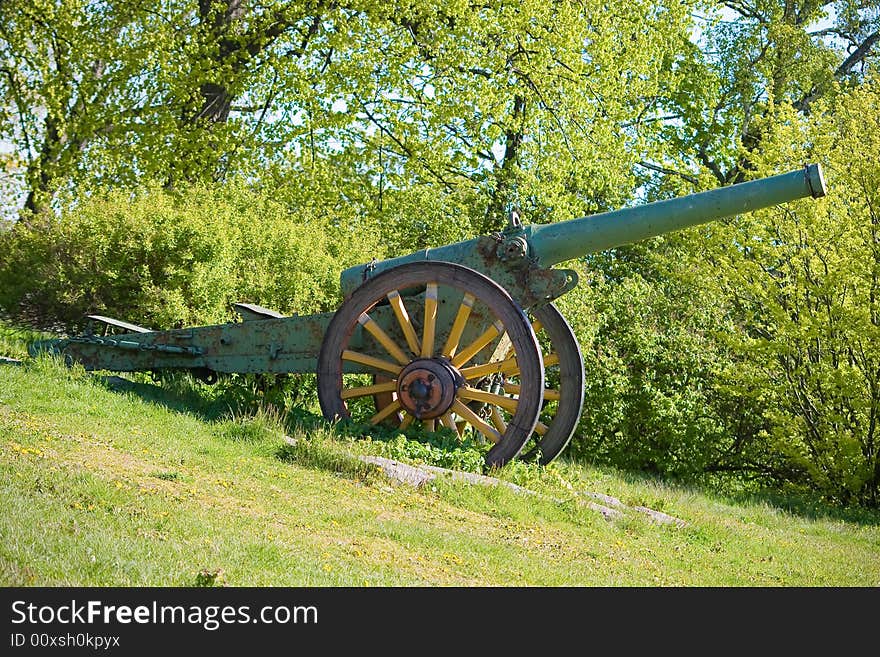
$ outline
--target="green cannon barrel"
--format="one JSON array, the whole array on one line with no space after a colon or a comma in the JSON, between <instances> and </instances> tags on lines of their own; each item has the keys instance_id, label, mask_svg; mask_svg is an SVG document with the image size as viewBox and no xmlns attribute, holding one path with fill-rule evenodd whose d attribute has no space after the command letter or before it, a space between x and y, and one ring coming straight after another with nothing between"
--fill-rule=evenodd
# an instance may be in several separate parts
<instances>
[{"instance_id":1,"label":"green cannon barrel","mask_svg":"<svg viewBox=\"0 0 880 657\"><path fill-rule=\"evenodd\" d=\"M508 230L499 240L519 240L523 243L522 256L544 268L593 253L703 223L807 197L819 198L827 194L820 164L810 164L801 169L782 174L676 198L546 225L528 225L516 230ZM383 271L406 263L420 261L446 261L468 266L497 279L499 268L516 268L516 259L503 250L486 249L487 236L421 251L392 259L352 267L341 273L342 292L347 296L368 278Z\"/></svg>"},{"instance_id":2,"label":"green cannon barrel","mask_svg":"<svg viewBox=\"0 0 880 657\"><path fill-rule=\"evenodd\" d=\"M548 225L533 225L528 228L528 240L533 257L537 257L539 264L546 267L582 256L707 222L807 197L819 198L826 194L824 178L819 164L812 164L798 170L762 179L736 184L686 196Z\"/></svg>"}]
</instances>

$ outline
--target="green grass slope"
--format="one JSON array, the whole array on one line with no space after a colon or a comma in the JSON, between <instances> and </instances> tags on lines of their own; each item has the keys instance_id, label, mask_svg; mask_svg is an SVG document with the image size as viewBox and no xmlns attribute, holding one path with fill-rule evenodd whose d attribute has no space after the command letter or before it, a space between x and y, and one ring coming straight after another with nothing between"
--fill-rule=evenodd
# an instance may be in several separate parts
<instances>
[{"instance_id":1,"label":"green grass slope","mask_svg":"<svg viewBox=\"0 0 880 657\"><path fill-rule=\"evenodd\" d=\"M392 482L353 454L389 454L387 442L358 439L317 422L310 428L295 427L292 420L263 411L249 416L208 413L181 390L137 384L124 391L109 388L100 378L66 368L53 360L24 358L22 335L0 335L0 355L23 357L22 366L0 365L0 586L560 586L877 586L880 582L880 516L812 507L809 512L766 502L737 501L655 482L641 481L562 461L545 468L516 463L496 474L546 495L526 496L499 485L490 487L440 480L420 488ZM590 507L583 491L614 495L628 505L651 507L685 521L686 525L660 524L635 511L609 521Z\"/></svg>"}]
</instances>

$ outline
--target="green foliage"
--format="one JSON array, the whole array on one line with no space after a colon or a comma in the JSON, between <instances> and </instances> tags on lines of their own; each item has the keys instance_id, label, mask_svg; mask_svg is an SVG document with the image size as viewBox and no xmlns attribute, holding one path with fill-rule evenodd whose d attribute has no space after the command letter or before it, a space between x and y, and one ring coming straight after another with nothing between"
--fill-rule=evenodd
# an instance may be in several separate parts
<instances>
[{"instance_id":1,"label":"green foliage","mask_svg":"<svg viewBox=\"0 0 880 657\"><path fill-rule=\"evenodd\" d=\"M880 22L877 0L739 0L735 2L709 0L695 16L693 43L675 51L672 80L678 83L665 89L657 102L672 120L664 122L660 129L659 150L653 159L695 186L725 184L750 178L756 168L751 155L760 153L776 104L788 104L804 115L811 113L814 102L834 93L838 85L860 85L877 61L877 32Z\"/></svg>"},{"instance_id":2,"label":"green foliage","mask_svg":"<svg viewBox=\"0 0 880 657\"><path fill-rule=\"evenodd\" d=\"M23 164L15 170L27 198L26 221L64 203L63 192L69 188L77 198L99 188L137 187L147 179L175 185L222 180L239 175L262 177L268 167L280 166L291 176L309 171L315 162L333 160L352 174L342 192L353 195L368 185L373 206L384 210L388 191L427 186L427 196L482 197L468 213L481 233L500 227L506 205L516 202L537 221L557 219L615 204L629 196L634 180L633 167L656 136L658 123L642 120L653 113L660 93L676 87L675 55L689 40L691 0L651 0L571 3L565 0L479 3L445 1L300 3L289 0L243 3L226 0L120 3L101 9L74 0L11 0L0 7L0 55L6 75L0 75L0 137L15 144Z\"/></svg>"},{"instance_id":3,"label":"green foliage","mask_svg":"<svg viewBox=\"0 0 880 657\"><path fill-rule=\"evenodd\" d=\"M224 570L222 569L211 570L207 569L202 569L196 574L194 582L192 585L195 587L205 587L226 586L226 581Z\"/></svg>"},{"instance_id":4,"label":"green foliage","mask_svg":"<svg viewBox=\"0 0 880 657\"><path fill-rule=\"evenodd\" d=\"M428 431L421 428L411 427L403 431L381 425L363 424L352 421L347 421L335 425L334 434L339 437L358 441L351 448L360 452L407 462L412 462L468 472L483 473L485 469L485 454L491 446L483 442L477 442L469 436L461 437L451 430L444 427L434 431Z\"/></svg>"},{"instance_id":5,"label":"green foliage","mask_svg":"<svg viewBox=\"0 0 880 657\"><path fill-rule=\"evenodd\" d=\"M0 308L16 318L44 328L59 324L69 329L82 325L85 314L105 314L153 328L219 323L233 319L232 303L241 301L257 303L286 314L333 310L339 303L339 273L344 267L367 261L379 251L375 235L353 235L331 215L316 215L274 200L268 193L257 193L238 183L214 187L195 187L181 195L148 188L136 194L113 192L88 199L59 218L33 229L18 228L0 235Z\"/></svg>"},{"instance_id":6,"label":"green foliage","mask_svg":"<svg viewBox=\"0 0 880 657\"><path fill-rule=\"evenodd\" d=\"M694 480L713 472L731 471L741 474L764 469L762 433L765 427L760 398L749 394L749 386L743 384L750 366L724 346L720 337L736 331L716 298L694 277L682 256L687 248L683 239L659 238L644 246L629 247L612 254L591 259L592 279L559 301L561 307L574 326L585 360L585 401L577 436L568 452L574 458L630 470Z\"/></svg>"},{"instance_id":7,"label":"green foliage","mask_svg":"<svg viewBox=\"0 0 880 657\"><path fill-rule=\"evenodd\" d=\"M216 429L218 436L228 440L256 443L263 442L279 442L285 437L285 428L283 419L278 411L273 407L262 407L251 416L231 413L229 418L218 423Z\"/></svg>"},{"instance_id":8,"label":"green foliage","mask_svg":"<svg viewBox=\"0 0 880 657\"><path fill-rule=\"evenodd\" d=\"M14 327L3 322L0 322L0 355L16 359L21 359L28 356L27 345L40 340L50 338L51 334L36 331L24 328Z\"/></svg>"},{"instance_id":9,"label":"green foliage","mask_svg":"<svg viewBox=\"0 0 880 657\"><path fill-rule=\"evenodd\" d=\"M277 452L278 458L284 461L298 464L302 466L319 468L337 473L341 473L358 480L370 481L375 479L377 475L376 468L361 460L351 453L340 449L331 432L325 429L307 432L300 430L293 432L293 440L284 444Z\"/></svg>"},{"instance_id":10,"label":"green foliage","mask_svg":"<svg viewBox=\"0 0 880 657\"><path fill-rule=\"evenodd\" d=\"M816 203L798 203L784 209L765 211L716 228L712 253L722 274L717 280L721 292L744 323L736 350L752 362L769 403L766 415L772 426L767 446L783 456L801 476L797 481L840 501L877 505L880 501L880 454L877 447L880 416L880 251L878 245L880 166L876 157L880 144L880 88L876 79L841 95L811 122L804 121L787 106L780 106L766 128L767 138L756 162L764 173L813 158L825 163L829 189L828 198Z\"/></svg>"}]
</instances>

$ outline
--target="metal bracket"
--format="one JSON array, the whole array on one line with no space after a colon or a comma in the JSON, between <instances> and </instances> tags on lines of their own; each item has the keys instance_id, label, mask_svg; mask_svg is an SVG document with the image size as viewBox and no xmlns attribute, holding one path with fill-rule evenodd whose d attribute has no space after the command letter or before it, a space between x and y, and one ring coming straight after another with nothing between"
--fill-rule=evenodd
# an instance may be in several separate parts
<instances>
[{"instance_id":1,"label":"metal bracket","mask_svg":"<svg viewBox=\"0 0 880 657\"><path fill-rule=\"evenodd\" d=\"M147 333L153 330L109 317L98 315L86 315L87 319L93 320L102 323L106 325L124 329L130 332L137 333Z\"/></svg>"}]
</instances>

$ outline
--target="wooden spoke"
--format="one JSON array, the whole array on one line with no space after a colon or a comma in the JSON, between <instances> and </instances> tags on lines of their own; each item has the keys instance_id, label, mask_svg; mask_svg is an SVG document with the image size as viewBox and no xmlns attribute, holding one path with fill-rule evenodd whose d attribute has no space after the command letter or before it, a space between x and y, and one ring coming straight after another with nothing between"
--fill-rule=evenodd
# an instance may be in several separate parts
<instances>
[{"instance_id":1,"label":"wooden spoke","mask_svg":"<svg viewBox=\"0 0 880 657\"><path fill-rule=\"evenodd\" d=\"M519 370L516 358L509 358L502 361L496 361L476 366L461 369L460 372L466 380L476 380L495 373L510 375L518 374Z\"/></svg>"},{"instance_id":2,"label":"wooden spoke","mask_svg":"<svg viewBox=\"0 0 880 657\"><path fill-rule=\"evenodd\" d=\"M555 353L551 353L543 356L543 360L545 369L553 366L559 364L559 356ZM506 370L503 372L509 376L516 376L520 374L520 370L516 367L504 369Z\"/></svg>"},{"instance_id":3,"label":"wooden spoke","mask_svg":"<svg viewBox=\"0 0 880 657\"><path fill-rule=\"evenodd\" d=\"M367 396L379 393L390 392L395 392L397 388L396 380L391 382L344 389L340 393L343 400Z\"/></svg>"},{"instance_id":4,"label":"wooden spoke","mask_svg":"<svg viewBox=\"0 0 880 657\"><path fill-rule=\"evenodd\" d=\"M396 399L389 404L370 419L370 423L374 425L377 424L390 416L401 408L401 402Z\"/></svg>"},{"instance_id":5,"label":"wooden spoke","mask_svg":"<svg viewBox=\"0 0 880 657\"><path fill-rule=\"evenodd\" d=\"M448 412L440 417L441 424L446 427L450 429L458 434L459 432L458 428L452 417L452 413Z\"/></svg>"},{"instance_id":6,"label":"wooden spoke","mask_svg":"<svg viewBox=\"0 0 880 657\"><path fill-rule=\"evenodd\" d=\"M506 431L507 425L502 416L497 406L491 406L491 419L497 430L502 434Z\"/></svg>"},{"instance_id":7,"label":"wooden spoke","mask_svg":"<svg viewBox=\"0 0 880 657\"><path fill-rule=\"evenodd\" d=\"M456 367L460 367L466 363L501 334L504 330L503 326L500 322L496 322L467 347L457 354L452 360L452 364Z\"/></svg>"},{"instance_id":8,"label":"wooden spoke","mask_svg":"<svg viewBox=\"0 0 880 657\"><path fill-rule=\"evenodd\" d=\"M561 398L561 391L558 389L549 388L545 388L543 395L545 400L550 401L559 401Z\"/></svg>"},{"instance_id":9,"label":"wooden spoke","mask_svg":"<svg viewBox=\"0 0 880 657\"><path fill-rule=\"evenodd\" d=\"M431 282L426 285L425 300L425 313L422 344L420 356L427 359L433 355L437 314L438 292L438 284L435 282Z\"/></svg>"},{"instance_id":10,"label":"wooden spoke","mask_svg":"<svg viewBox=\"0 0 880 657\"><path fill-rule=\"evenodd\" d=\"M358 352L350 350L344 350L341 357L344 360L358 363L376 369L389 372L396 375L400 373L402 367L393 363Z\"/></svg>"},{"instance_id":11,"label":"wooden spoke","mask_svg":"<svg viewBox=\"0 0 880 657\"><path fill-rule=\"evenodd\" d=\"M409 348L414 356L420 353L420 346L418 338L402 299L398 291L394 290L387 294L387 298L393 310L399 324L403 332Z\"/></svg>"},{"instance_id":12,"label":"wooden spoke","mask_svg":"<svg viewBox=\"0 0 880 657\"><path fill-rule=\"evenodd\" d=\"M493 427L484 421L462 402L457 399L453 403L452 408L455 412L473 426L492 442L497 443L501 438L501 434Z\"/></svg>"},{"instance_id":13,"label":"wooden spoke","mask_svg":"<svg viewBox=\"0 0 880 657\"><path fill-rule=\"evenodd\" d=\"M475 298L471 293L465 293L455 318L448 338L441 354L451 359L458 348L460 340L470 314Z\"/></svg>"},{"instance_id":14,"label":"wooden spoke","mask_svg":"<svg viewBox=\"0 0 880 657\"><path fill-rule=\"evenodd\" d=\"M420 261L394 266L366 279L346 297L327 325L317 360L317 386L322 415L330 421L349 418L356 422L393 425L398 429L443 430L469 431L488 442L484 457L487 467L501 466L517 456L532 436L542 405L545 380L540 348L526 312L495 281L468 267L444 261ZM515 396L493 387L493 393L470 392L455 373L436 368L440 363L415 363L437 357L456 361L452 367L467 374L465 381L477 388L476 379L498 372L497 383L505 373L516 371L521 389ZM432 406L417 407L423 389L408 387L414 397L396 395L404 368L413 368L412 384L423 370L435 373L434 379L427 379ZM409 291L421 292L418 297L408 298ZM558 350L564 361L568 359L566 351ZM457 394L464 387L469 398Z\"/></svg>"},{"instance_id":15,"label":"wooden spoke","mask_svg":"<svg viewBox=\"0 0 880 657\"><path fill-rule=\"evenodd\" d=\"M559 389L545 388L543 395L545 400L550 401L557 401L562 397ZM503 387L505 391L510 394L519 394L521 390L521 385L505 382Z\"/></svg>"},{"instance_id":16,"label":"wooden spoke","mask_svg":"<svg viewBox=\"0 0 880 657\"><path fill-rule=\"evenodd\" d=\"M549 426L539 421L536 425L535 430L540 436L544 436L547 432L549 428Z\"/></svg>"},{"instance_id":17,"label":"wooden spoke","mask_svg":"<svg viewBox=\"0 0 880 657\"><path fill-rule=\"evenodd\" d=\"M515 412L517 408L518 404L516 399L477 389L464 387L458 391L458 397L462 399L478 401L501 407L511 412Z\"/></svg>"},{"instance_id":18,"label":"wooden spoke","mask_svg":"<svg viewBox=\"0 0 880 657\"><path fill-rule=\"evenodd\" d=\"M559 355L555 353L551 353L543 356L543 360L545 369L558 364L559 362ZM503 373L509 376L516 376L520 374L518 367L513 367L512 369L508 368Z\"/></svg>"},{"instance_id":19,"label":"wooden spoke","mask_svg":"<svg viewBox=\"0 0 880 657\"><path fill-rule=\"evenodd\" d=\"M402 365L406 365L410 360L402 350L380 326L366 313L362 313L359 317L358 321L388 352L396 361Z\"/></svg>"}]
</instances>

